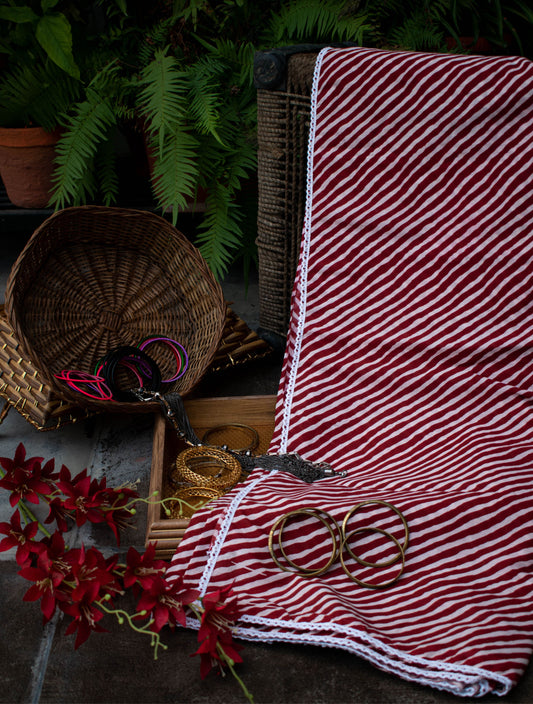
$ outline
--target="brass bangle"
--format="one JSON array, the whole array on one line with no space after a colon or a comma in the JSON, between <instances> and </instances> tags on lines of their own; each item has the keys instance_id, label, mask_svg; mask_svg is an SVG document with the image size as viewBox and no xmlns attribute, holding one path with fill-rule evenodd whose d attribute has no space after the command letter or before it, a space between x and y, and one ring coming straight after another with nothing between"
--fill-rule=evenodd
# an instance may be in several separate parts
<instances>
[{"instance_id":1,"label":"brass bangle","mask_svg":"<svg viewBox=\"0 0 533 704\"><path fill-rule=\"evenodd\" d=\"M353 581L360 586L370 589L384 589L390 587L398 581L403 573L405 565L405 553L403 548L399 541L390 532L374 526L356 528L343 538L340 555L340 559L342 567L346 575ZM389 581L377 584L364 581L357 578L350 572L345 563L343 555L343 551L346 546L347 552L360 564L366 564L362 561L357 559L354 555L352 550L348 548L347 543L353 535L364 532L371 532L381 534L391 539L398 548L401 559L401 565L398 574Z\"/></svg>"},{"instance_id":2,"label":"brass bangle","mask_svg":"<svg viewBox=\"0 0 533 704\"><path fill-rule=\"evenodd\" d=\"M178 455L172 476L175 481L184 481L195 486L201 486L224 490L228 490L236 484L240 477L242 468L237 459L230 454L218 448L201 446L194 446L186 449ZM203 466L205 470L214 468L219 471L213 473L195 471L194 466L198 471Z\"/></svg>"},{"instance_id":3,"label":"brass bangle","mask_svg":"<svg viewBox=\"0 0 533 704\"><path fill-rule=\"evenodd\" d=\"M347 551L353 559L363 566L378 568L386 567L394 564L403 558L404 554L407 549L409 541L409 530L407 522L404 516L399 509L392 504L382 500L374 500L370 499L362 502L353 507L345 516L342 525L342 535L345 539L346 533L346 527L349 520L359 509L367 505L379 505L387 507L396 513L401 519L404 529L404 535L403 546L391 535L395 542L397 542L400 548L399 553L394 557L387 561L381 562L372 562L364 560L353 553L351 549L346 543L346 539L342 542L346 547ZM354 531L349 534L352 535Z\"/></svg>"},{"instance_id":4,"label":"brass bangle","mask_svg":"<svg viewBox=\"0 0 533 704\"><path fill-rule=\"evenodd\" d=\"M321 514L326 515L336 528L340 536L340 531L339 527L335 520L326 512L319 509L309 508L303 508L286 513L276 520L269 533L268 545L270 554L273 560L278 567L284 571L299 574L303 577L307 578L321 575L329 569L337 557L338 553L338 548L337 537L332 527ZM297 564L288 557L283 546L282 537L283 531L288 520L293 516L302 515L314 516L324 524L330 533L333 548L332 553L328 561L324 566L314 569L303 567ZM275 554L274 545L274 536L279 527L278 540L278 545L283 556L292 569L282 564Z\"/></svg>"},{"instance_id":5,"label":"brass bangle","mask_svg":"<svg viewBox=\"0 0 533 704\"><path fill-rule=\"evenodd\" d=\"M213 499L219 498L223 495L221 491L207 487L186 487L174 493L171 498L176 499L176 503L171 507L171 518L177 519L182 518L190 518L194 512ZM200 502L194 501L200 498Z\"/></svg>"},{"instance_id":6,"label":"brass bangle","mask_svg":"<svg viewBox=\"0 0 533 704\"><path fill-rule=\"evenodd\" d=\"M250 436L250 441L247 446L240 448L236 448L230 447L231 450L238 453L253 452L259 445L259 434L256 429L248 425L239 423L231 423L217 426L209 429L205 432L202 438L203 443L209 444L209 438L215 433L234 428L246 431ZM217 443L218 446L223 444L227 446L227 443Z\"/></svg>"}]
</instances>

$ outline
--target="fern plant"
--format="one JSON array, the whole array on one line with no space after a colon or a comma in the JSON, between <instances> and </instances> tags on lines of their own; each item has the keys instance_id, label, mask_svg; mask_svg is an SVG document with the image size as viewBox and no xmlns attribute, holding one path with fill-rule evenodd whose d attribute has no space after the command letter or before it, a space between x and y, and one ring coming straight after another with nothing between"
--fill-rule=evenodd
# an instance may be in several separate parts
<instances>
[{"instance_id":1,"label":"fern plant","mask_svg":"<svg viewBox=\"0 0 533 704\"><path fill-rule=\"evenodd\" d=\"M478 39L483 38L492 48L492 53L518 53L533 57L533 9L529 0L364 0L359 7L367 16L370 27L368 38L378 46L384 47L426 51L448 51L451 38L455 43L456 51L472 51ZM464 47L461 37L471 37L472 47Z\"/></svg>"},{"instance_id":2,"label":"fern plant","mask_svg":"<svg viewBox=\"0 0 533 704\"><path fill-rule=\"evenodd\" d=\"M138 115L145 131L149 153L153 163L152 186L156 204L176 222L180 212L192 201L205 198L205 211L198 228L198 246L217 277L221 278L237 256L249 257L255 238L255 219L247 205L248 198L244 186L253 181L256 171L256 95L253 83L253 59L256 48L286 41L361 40L364 32L363 18L359 14L349 13L347 2L294 0L289 3L278 0L216 0L208 4L203 0L175 0L167 14L159 7L158 21L147 27L135 53L132 70L122 61L98 74L83 100L73 106L65 124L65 133L59 144L52 205L56 207L81 203L98 196L97 187L102 188L102 163L108 176L101 198L109 204L116 200L116 184L109 176L112 172L104 148L111 132L132 111Z\"/></svg>"}]
</instances>

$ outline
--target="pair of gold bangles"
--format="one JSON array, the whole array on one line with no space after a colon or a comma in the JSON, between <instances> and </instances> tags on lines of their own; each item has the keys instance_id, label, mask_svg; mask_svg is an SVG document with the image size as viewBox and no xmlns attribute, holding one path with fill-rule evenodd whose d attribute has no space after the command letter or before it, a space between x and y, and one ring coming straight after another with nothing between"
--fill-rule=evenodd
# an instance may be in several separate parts
<instances>
[{"instance_id":1,"label":"pair of gold bangles","mask_svg":"<svg viewBox=\"0 0 533 704\"><path fill-rule=\"evenodd\" d=\"M335 562L338 557L346 575L359 586L371 589L384 589L397 583L403 573L405 566L405 555L409 542L409 529L407 521L399 509L389 502L375 499L370 499L355 505L346 514L341 525L327 512L321 509L307 507L294 510L286 513L276 520L269 533L268 546L270 554L274 562L281 570L298 574L305 578L317 577L325 573ZM325 564L316 568L301 566L290 558L283 543L283 533L289 521L300 516L306 516L318 519L328 530L332 545L331 555ZM401 542L390 532L374 525L363 525L348 532L347 527L349 521L360 509L370 505L383 506L393 511L400 518L404 531L403 539ZM366 533L372 533L382 535L393 543L396 548L395 554L391 557L377 562L364 559L356 554L351 544L355 537ZM346 563L345 552L361 567L378 569L387 568L399 563L399 568L394 577L384 582L370 582L359 579L351 572ZM285 562L276 555L275 538L277 532L277 549Z\"/></svg>"}]
</instances>

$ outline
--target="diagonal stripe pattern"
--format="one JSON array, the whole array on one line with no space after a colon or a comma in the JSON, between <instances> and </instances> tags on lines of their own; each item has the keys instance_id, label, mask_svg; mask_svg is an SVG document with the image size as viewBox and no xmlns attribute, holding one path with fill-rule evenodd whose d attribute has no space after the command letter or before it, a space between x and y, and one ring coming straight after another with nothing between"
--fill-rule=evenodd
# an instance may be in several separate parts
<instances>
[{"instance_id":1,"label":"diagonal stripe pattern","mask_svg":"<svg viewBox=\"0 0 533 704\"><path fill-rule=\"evenodd\" d=\"M255 471L246 483L194 517L168 571L205 590L233 582L243 614L237 635L246 639L320 644L344 648L401 677L461 695L505 694L517 682L530 657L533 640L533 344L533 143L533 64L523 58L440 55L355 48L323 50L318 58L313 87L306 218L291 311L291 323L279 389L272 452L296 452L314 461L325 461L348 474L307 485L286 473ZM371 498L393 503L408 519L411 535L402 578L388 590L368 590L351 582L337 562L320 578L310 579L279 570L268 555L270 526L284 513L307 506L327 510L339 523L352 506ZM286 527L284 547L298 564L316 565L327 560L328 537L320 523L305 516ZM374 508L351 519L350 530L371 522L401 539L402 527L393 513ZM367 533L356 544L376 561L395 553L379 534ZM373 579L391 579L395 566Z\"/></svg>"}]
</instances>

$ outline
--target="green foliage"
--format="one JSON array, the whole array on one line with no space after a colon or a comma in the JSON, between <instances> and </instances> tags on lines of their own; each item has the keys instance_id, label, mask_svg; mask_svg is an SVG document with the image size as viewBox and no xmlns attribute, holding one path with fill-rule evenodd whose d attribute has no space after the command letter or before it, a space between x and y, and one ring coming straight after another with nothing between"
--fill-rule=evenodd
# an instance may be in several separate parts
<instances>
[{"instance_id":1,"label":"green foliage","mask_svg":"<svg viewBox=\"0 0 533 704\"><path fill-rule=\"evenodd\" d=\"M240 257L248 263L255 253L257 195L246 192L256 175L256 91L253 84L253 60L256 49L304 43L352 42L369 46L444 52L451 36L460 47L460 36L488 37L500 53L505 53L511 43L526 54L533 54L533 9L529 0L208 0L53 0L0 0L0 51L8 56L11 71L0 85L0 124L42 124L51 130L60 120L65 130L57 148L57 158L51 206L58 208L95 200L111 205L117 198L118 186L113 147L117 132L124 124L142 126L153 171L151 179L155 204L175 221L190 203L204 198L206 209L199 228L198 245L216 275L221 278L233 260Z\"/></svg>"},{"instance_id":2,"label":"green foliage","mask_svg":"<svg viewBox=\"0 0 533 704\"><path fill-rule=\"evenodd\" d=\"M25 125L39 125L51 132L57 127L59 117L65 113L80 95L80 86L78 82L66 75L54 64L49 63L32 66L23 64L15 67L0 84L0 125L7 127L19 127Z\"/></svg>"},{"instance_id":3,"label":"green foliage","mask_svg":"<svg viewBox=\"0 0 533 704\"><path fill-rule=\"evenodd\" d=\"M351 41L362 45L365 31L369 29L364 13L353 12L349 7L354 3L342 2L335 0L293 0L283 4L278 14L273 15L270 28L271 37L277 45L290 43L305 42L336 42Z\"/></svg>"},{"instance_id":4,"label":"green foliage","mask_svg":"<svg viewBox=\"0 0 533 704\"><path fill-rule=\"evenodd\" d=\"M525 0L406 0L365 0L361 5L361 11L366 14L371 28L368 36L378 46L413 50L446 51L449 45L445 38L455 39L458 51L474 49L462 46L461 38L471 37L472 48L481 37L491 46L494 53L521 53L533 57L533 7Z\"/></svg>"},{"instance_id":5,"label":"green foliage","mask_svg":"<svg viewBox=\"0 0 533 704\"><path fill-rule=\"evenodd\" d=\"M96 92L88 90L87 99L77 104L74 112L56 148L57 155L56 160L57 168L54 175L54 186L50 203L54 208L63 208L69 205L80 205L95 197L95 174L101 145L109 141L111 130L116 124L115 114L107 101ZM105 201L110 204L116 197L116 190L105 193ZM113 183L106 171L105 179L108 187L114 188ZM108 169L108 161L104 163Z\"/></svg>"},{"instance_id":6,"label":"green foliage","mask_svg":"<svg viewBox=\"0 0 533 704\"><path fill-rule=\"evenodd\" d=\"M5 0L0 3L0 20L16 25L13 31L15 36L24 37L23 33L19 32L17 25L24 25L28 32L25 36L28 44L34 39L42 48L49 59L65 72L74 78L80 78L80 71L73 55L73 45L71 25L65 14L56 10L57 0L39 3L34 3L35 10L29 5L19 6Z\"/></svg>"}]
</instances>

